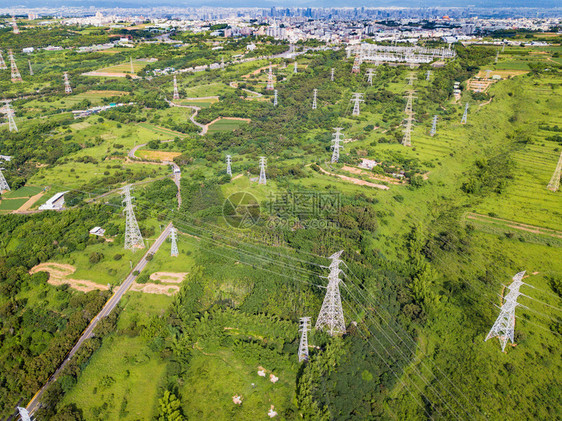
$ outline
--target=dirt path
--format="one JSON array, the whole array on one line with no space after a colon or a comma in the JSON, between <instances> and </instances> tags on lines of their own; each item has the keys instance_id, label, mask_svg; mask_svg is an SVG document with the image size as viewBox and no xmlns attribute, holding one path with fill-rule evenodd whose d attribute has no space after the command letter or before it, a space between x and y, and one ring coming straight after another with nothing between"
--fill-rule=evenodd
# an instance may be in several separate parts
<instances>
[{"instance_id":1,"label":"dirt path","mask_svg":"<svg viewBox=\"0 0 562 421\"><path fill-rule=\"evenodd\" d=\"M517 230L529 232L537 234L544 235L556 238L562 238L562 231L539 227L501 218L492 217L485 215L474 213L467 213L467 219L470 219L483 222L494 222Z\"/></svg>"},{"instance_id":2,"label":"dirt path","mask_svg":"<svg viewBox=\"0 0 562 421\"><path fill-rule=\"evenodd\" d=\"M159 281L163 283L182 283L188 273L186 272L155 272L150 275L150 279L155 281Z\"/></svg>"},{"instance_id":3,"label":"dirt path","mask_svg":"<svg viewBox=\"0 0 562 421\"><path fill-rule=\"evenodd\" d=\"M46 193L42 192L30 197L20 208L12 212L13 213L17 213L29 210L35 202L36 202Z\"/></svg>"},{"instance_id":4,"label":"dirt path","mask_svg":"<svg viewBox=\"0 0 562 421\"><path fill-rule=\"evenodd\" d=\"M366 175L371 178L376 180L388 182L389 183L398 185L403 184L398 181L398 180L391 177L373 174L367 171L365 171L361 169L344 165L341 170L347 171L354 174L361 175Z\"/></svg>"},{"instance_id":5,"label":"dirt path","mask_svg":"<svg viewBox=\"0 0 562 421\"><path fill-rule=\"evenodd\" d=\"M389 187L385 185L377 184L358 179L350 177L343 175L332 173L329 172L320 167L319 167L321 171L325 174L330 175L332 175L342 179L346 181L352 182L353 184L360 185L377 188L384 190L388 190L390 188Z\"/></svg>"},{"instance_id":6,"label":"dirt path","mask_svg":"<svg viewBox=\"0 0 562 421\"><path fill-rule=\"evenodd\" d=\"M32 274L40 271L49 272L49 278L48 283L57 286L67 284L72 288L84 292L88 292L94 290L108 290L109 288L107 285L99 284L95 282L87 280L80 280L68 278L67 277L75 272L75 267L71 265L51 262L47 262L35 266L28 272Z\"/></svg>"},{"instance_id":7,"label":"dirt path","mask_svg":"<svg viewBox=\"0 0 562 421\"><path fill-rule=\"evenodd\" d=\"M269 69L269 65L262 67L255 70L245 75L242 75L241 77L246 79L253 75L255 75L259 74L262 70ZM271 67L278 67L278 64L272 64Z\"/></svg>"}]
</instances>

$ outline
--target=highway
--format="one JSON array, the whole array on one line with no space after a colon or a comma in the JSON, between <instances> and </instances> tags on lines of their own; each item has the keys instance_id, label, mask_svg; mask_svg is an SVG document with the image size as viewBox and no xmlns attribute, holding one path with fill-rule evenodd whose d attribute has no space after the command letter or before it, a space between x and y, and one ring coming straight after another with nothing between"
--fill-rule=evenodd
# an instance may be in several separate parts
<instances>
[{"instance_id":1,"label":"highway","mask_svg":"<svg viewBox=\"0 0 562 421\"><path fill-rule=\"evenodd\" d=\"M27 406L27 409L31 415L39 408L41 398L49 385L56 381L61 372L85 341L91 337L94 330L100 320L110 314L133 283L137 277L132 274L136 272L141 273L148 263L147 256L155 253L168 237L173 224L170 222L137 264L128 275L110 299L106 303L99 313L92 320L79 339L58 368L49 379L46 383L31 400Z\"/></svg>"}]
</instances>

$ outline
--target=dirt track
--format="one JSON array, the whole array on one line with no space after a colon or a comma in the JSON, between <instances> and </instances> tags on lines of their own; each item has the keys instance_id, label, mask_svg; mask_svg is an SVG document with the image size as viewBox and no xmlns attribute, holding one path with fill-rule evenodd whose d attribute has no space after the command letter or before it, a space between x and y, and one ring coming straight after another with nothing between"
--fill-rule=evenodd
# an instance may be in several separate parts
<instances>
[{"instance_id":1,"label":"dirt track","mask_svg":"<svg viewBox=\"0 0 562 421\"><path fill-rule=\"evenodd\" d=\"M47 263L42 263L32 268L29 273L32 274L41 271L49 272L49 278L48 283L56 286L66 284L75 289L80 291L87 292L94 290L107 290L109 289L107 285L100 284L87 280L80 280L68 278L67 277L75 272L75 267L71 265L51 262L45 262Z\"/></svg>"},{"instance_id":2,"label":"dirt track","mask_svg":"<svg viewBox=\"0 0 562 421\"><path fill-rule=\"evenodd\" d=\"M319 167L322 173L329 175L333 175L346 181L349 181L357 185L364 185L370 187L378 188L383 190L387 190L390 188L389 187L385 185L377 184L358 179L350 177L343 175L331 173L327 171L320 167Z\"/></svg>"}]
</instances>

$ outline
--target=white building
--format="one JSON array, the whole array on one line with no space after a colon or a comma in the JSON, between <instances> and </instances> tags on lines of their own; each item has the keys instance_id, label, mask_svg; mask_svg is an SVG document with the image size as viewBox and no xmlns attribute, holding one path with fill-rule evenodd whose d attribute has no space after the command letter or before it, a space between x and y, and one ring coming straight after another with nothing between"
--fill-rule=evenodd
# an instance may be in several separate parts
<instances>
[{"instance_id":1,"label":"white building","mask_svg":"<svg viewBox=\"0 0 562 421\"><path fill-rule=\"evenodd\" d=\"M69 191L64 191L66 192L61 192L57 193L52 197L44 204L40 206L39 205L39 210L62 210L65 202L64 199L64 195Z\"/></svg>"}]
</instances>

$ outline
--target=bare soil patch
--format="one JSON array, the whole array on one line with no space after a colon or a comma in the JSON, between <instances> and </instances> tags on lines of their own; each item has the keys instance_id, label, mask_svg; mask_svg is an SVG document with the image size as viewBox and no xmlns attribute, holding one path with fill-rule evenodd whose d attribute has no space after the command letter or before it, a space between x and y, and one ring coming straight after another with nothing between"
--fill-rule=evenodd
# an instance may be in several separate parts
<instances>
[{"instance_id":1,"label":"bare soil patch","mask_svg":"<svg viewBox=\"0 0 562 421\"><path fill-rule=\"evenodd\" d=\"M75 272L75 267L71 265L51 262L47 262L34 266L29 273L32 274L41 271L48 272L50 276L48 282L50 284L56 286L66 284L70 285L71 288L84 292L88 292L94 290L107 290L109 286L100 284L87 280L80 280L68 278L67 277Z\"/></svg>"},{"instance_id":2,"label":"bare soil patch","mask_svg":"<svg viewBox=\"0 0 562 421\"><path fill-rule=\"evenodd\" d=\"M148 283L144 284L132 283L131 290L145 293L158 294L163 294L171 296L175 294L179 291L180 287L176 285L172 285L158 284Z\"/></svg>"},{"instance_id":3,"label":"bare soil patch","mask_svg":"<svg viewBox=\"0 0 562 421\"><path fill-rule=\"evenodd\" d=\"M353 184L360 185L377 188L384 190L388 190L390 188L389 187L385 185L377 184L358 179L350 177L343 175L331 173L327 171L320 167L320 169L324 174L331 175L335 176L342 179L346 181L352 182Z\"/></svg>"},{"instance_id":4,"label":"bare soil patch","mask_svg":"<svg viewBox=\"0 0 562 421\"><path fill-rule=\"evenodd\" d=\"M150 275L150 279L155 281L159 281L163 283L182 283L188 273L186 272L155 272Z\"/></svg>"},{"instance_id":5,"label":"bare soil patch","mask_svg":"<svg viewBox=\"0 0 562 421\"><path fill-rule=\"evenodd\" d=\"M31 197L17 210L13 212L16 213L29 210L33 205L36 202L44 195L44 192L41 192Z\"/></svg>"},{"instance_id":6,"label":"bare soil patch","mask_svg":"<svg viewBox=\"0 0 562 421\"><path fill-rule=\"evenodd\" d=\"M139 150L137 153L140 158L148 159L153 160L167 161L171 161L177 156L181 155L181 152L169 152L161 151L143 150Z\"/></svg>"}]
</instances>

